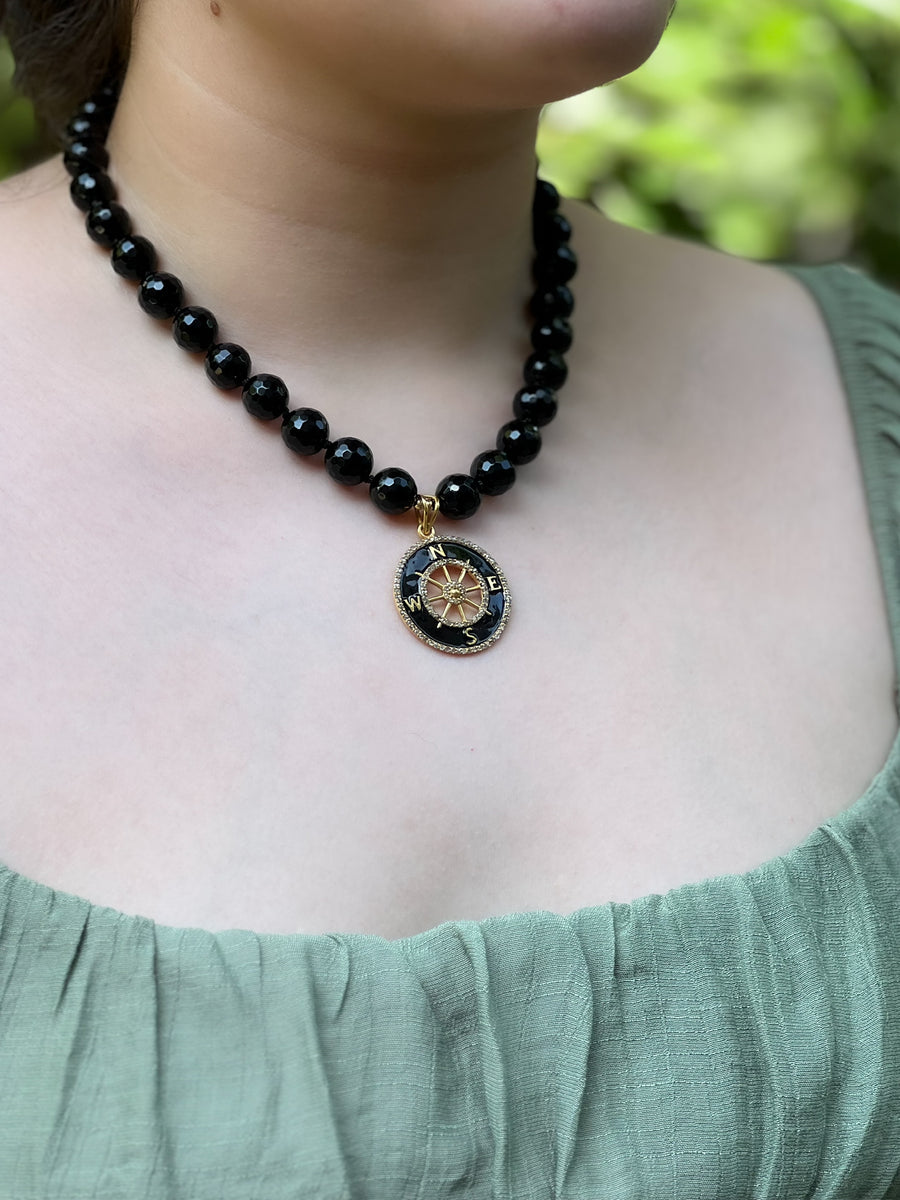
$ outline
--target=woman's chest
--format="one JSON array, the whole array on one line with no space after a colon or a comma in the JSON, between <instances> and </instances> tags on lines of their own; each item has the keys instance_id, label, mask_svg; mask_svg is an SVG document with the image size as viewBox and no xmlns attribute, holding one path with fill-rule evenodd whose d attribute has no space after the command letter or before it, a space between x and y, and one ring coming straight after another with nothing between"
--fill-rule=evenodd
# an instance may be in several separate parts
<instances>
[{"instance_id":1,"label":"woman's chest","mask_svg":"<svg viewBox=\"0 0 900 1200\"><path fill-rule=\"evenodd\" d=\"M867 532L851 503L845 531L848 572L835 572L811 515L798 508L789 534L764 507L748 517L741 496L723 488L714 511L676 473L644 483L645 500L634 500L627 456L618 456L587 522L588 494L572 479L549 500L523 497L509 519L455 524L502 563L512 594L509 626L490 650L465 657L440 654L412 637L393 605L393 568L414 537L414 526L361 513L335 521L332 495L308 503L301 522L276 489L262 510L240 502L240 489L207 494L196 479L171 489L136 470L66 488L62 474L44 480L13 521L2 600L4 670L0 698L7 737L0 807L0 860L41 882L168 924L252 928L271 932L345 930L403 936L445 921L537 908L565 911L749 868L790 848L857 797L884 760L896 722L889 700L890 653Z\"/></svg>"}]
</instances>

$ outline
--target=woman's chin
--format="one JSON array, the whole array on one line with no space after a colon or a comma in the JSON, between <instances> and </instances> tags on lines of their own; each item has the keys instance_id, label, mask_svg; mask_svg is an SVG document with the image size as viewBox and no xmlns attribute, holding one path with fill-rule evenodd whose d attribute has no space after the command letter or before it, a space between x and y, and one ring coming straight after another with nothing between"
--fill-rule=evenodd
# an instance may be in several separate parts
<instances>
[{"instance_id":1,"label":"woman's chin","mask_svg":"<svg viewBox=\"0 0 900 1200\"><path fill-rule=\"evenodd\" d=\"M560 18L554 30L548 30L546 51L559 53L561 67L568 60L572 71L577 65L583 73L586 87L608 82L635 70L653 53L666 27L672 7L671 0L557 0Z\"/></svg>"},{"instance_id":2,"label":"woman's chin","mask_svg":"<svg viewBox=\"0 0 900 1200\"><path fill-rule=\"evenodd\" d=\"M469 40L456 43L458 79L468 76L469 86L454 89L460 103L477 105L482 99L492 106L514 108L536 107L617 79L636 69L653 53L665 29L672 6L671 0L508 0L515 10L508 23L498 20L494 36L475 45ZM483 23L486 5L481 1Z\"/></svg>"},{"instance_id":3,"label":"woman's chin","mask_svg":"<svg viewBox=\"0 0 900 1200\"><path fill-rule=\"evenodd\" d=\"M391 0L391 4L372 4L370 0L235 0L248 27L268 45L276 40L293 73L325 75L364 89L370 97L390 100L391 104L434 111L497 111L533 108L616 79L637 68L652 53L666 26L673 0Z\"/></svg>"}]
</instances>

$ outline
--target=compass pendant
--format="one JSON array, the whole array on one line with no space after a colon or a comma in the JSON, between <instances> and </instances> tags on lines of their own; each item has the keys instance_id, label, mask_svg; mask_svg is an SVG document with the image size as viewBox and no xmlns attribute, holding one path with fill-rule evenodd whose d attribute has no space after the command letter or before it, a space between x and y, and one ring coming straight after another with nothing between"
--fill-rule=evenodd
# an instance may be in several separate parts
<instances>
[{"instance_id":1,"label":"compass pendant","mask_svg":"<svg viewBox=\"0 0 900 1200\"><path fill-rule=\"evenodd\" d=\"M481 548L467 539L453 535L441 536L433 534L407 551L397 568L394 584L395 602L404 621L414 634L433 648L452 654L469 654L481 651L494 643L505 628L510 610L510 595L504 575L497 563Z\"/></svg>"}]
</instances>

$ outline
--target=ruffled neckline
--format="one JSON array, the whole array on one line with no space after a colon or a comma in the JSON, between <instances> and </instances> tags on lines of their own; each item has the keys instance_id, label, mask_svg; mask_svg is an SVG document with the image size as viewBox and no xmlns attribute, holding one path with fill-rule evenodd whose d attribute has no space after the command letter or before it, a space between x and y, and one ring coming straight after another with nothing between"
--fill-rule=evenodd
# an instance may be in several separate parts
<instances>
[{"instance_id":1,"label":"ruffled neckline","mask_svg":"<svg viewBox=\"0 0 900 1200\"><path fill-rule=\"evenodd\" d=\"M677 907L680 901L691 906L698 895L721 890L746 890L749 885L764 883L766 877L787 867L792 873L802 870L806 860L815 861L815 853L830 834L833 845L844 837L853 838L853 830L862 824L882 826L884 836L894 838L900 860L900 730L885 762L861 796L848 807L819 825L797 845L745 872L719 874L679 885L663 892L651 892L628 901L608 901L595 905L584 906L565 914L538 909L516 911L474 920L448 920L413 935L397 938L335 929L324 933L266 933L240 927L230 927L219 930L187 925L165 925L151 918L126 912L47 885L0 863L0 888L26 889L57 910L69 908L73 918L81 922L152 927L157 937L179 941L189 937L208 939L242 936L271 944L309 946L339 939L343 942L404 945L413 948L431 941L446 927L472 926L485 932L508 924L528 924L540 912L578 924L590 922L604 916L633 914L659 906Z\"/></svg>"}]
</instances>

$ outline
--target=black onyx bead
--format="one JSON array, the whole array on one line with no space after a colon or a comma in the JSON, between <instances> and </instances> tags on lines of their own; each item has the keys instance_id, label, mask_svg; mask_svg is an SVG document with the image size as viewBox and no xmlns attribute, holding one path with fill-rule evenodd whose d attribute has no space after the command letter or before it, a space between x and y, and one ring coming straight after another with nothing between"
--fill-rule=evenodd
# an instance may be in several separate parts
<instances>
[{"instance_id":1,"label":"black onyx bead","mask_svg":"<svg viewBox=\"0 0 900 1200\"><path fill-rule=\"evenodd\" d=\"M497 496L507 491L515 482L517 472L507 456L502 450L490 450L481 453L475 457L470 468L470 473L479 491L484 495Z\"/></svg>"},{"instance_id":2,"label":"black onyx bead","mask_svg":"<svg viewBox=\"0 0 900 1200\"><path fill-rule=\"evenodd\" d=\"M564 360L560 355L553 352L533 353L527 360L522 371L526 385L531 388L543 387L556 390L563 386L566 381L568 373L568 368Z\"/></svg>"},{"instance_id":3,"label":"black onyx bead","mask_svg":"<svg viewBox=\"0 0 900 1200\"><path fill-rule=\"evenodd\" d=\"M206 356L206 375L221 391L229 391L245 384L250 376L250 358L245 349L234 342L220 342L210 348Z\"/></svg>"},{"instance_id":4,"label":"black onyx bead","mask_svg":"<svg viewBox=\"0 0 900 1200\"><path fill-rule=\"evenodd\" d=\"M340 438L329 444L326 449L324 461L327 472L336 481L349 486L354 486L370 480L373 461L371 449L360 439L348 436Z\"/></svg>"},{"instance_id":5,"label":"black onyx bead","mask_svg":"<svg viewBox=\"0 0 900 1200\"><path fill-rule=\"evenodd\" d=\"M302 407L288 413L282 422L281 434L286 445L297 454L304 456L314 455L323 449L328 442L329 430L328 422L321 412L312 408Z\"/></svg>"},{"instance_id":6,"label":"black onyx bead","mask_svg":"<svg viewBox=\"0 0 900 1200\"><path fill-rule=\"evenodd\" d=\"M139 282L157 267L157 256L153 245L145 236L129 234L119 240L114 246L111 257L112 266L116 273L128 280Z\"/></svg>"},{"instance_id":7,"label":"black onyx bead","mask_svg":"<svg viewBox=\"0 0 900 1200\"><path fill-rule=\"evenodd\" d=\"M530 301L529 309L533 317L539 320L544 320L556 317L567 318L571 316L574 309L574 297L570 289L563 284L536 289Z\"/></svg>"},{"instance_id":8,"label":"black onyx bead","mask_svg":"<svg viewBox=\"0 0 900 1200\"><path fill-rule=\"evenodd\" d=\"M540 251L568 242L572 233L572 225L561 212L553 212L549 214L537 214L534 223L534 244Z\"/></svg>"},{"instance_id":9,"label":"black onyx bead","mask_svg":"<svg viewBox=\"0 0 900 1200\"><path fill-rule=\"evenodd\" d=\"M556 397L552 390L542 387L532 389L524 388L519 391L513 401L513 408L516 418L524 422L541 427L553 420L557 413L558 406Z\"/></svg>"},{"instance_id":10,"label":"black onyx bead","mask_svg":"<svg viewBox=\"0 0 900 1200\"><path fill-rule=\"evenodd\" d=\"M74 176L91 167L104 170L109 166L109 156L105 147L100 141L87 138L73 140L63 154L63 164L70 175Z\"/></svg>"},{"instance_id":11,"label":"black onyx bead","mask_svg":"<svg viewBox=\"0 0 900 1200\"><path fill-rule=\"evenodd\" d=\"M64 130L64 138L66 142L85 138L89 138L103 141L105 136L104 124L78 114L68 122Z\"/></svg>"},{"instance_id":12,"label":"black onyx bead","mask_svg":"<svg viewBox=\"0 0 900 1200\"><path fill-rule=\"evenodd\" d=\"M575 274L577 269L577 258L571 247L564 243L563 244L543 250L537 256L534 263L534 277L541 287L556 284L567 284Z\"/></svg>"},{"instance_id":13,"label":"black onyx bead","mask_svg":"<svg viewBox=\"0 0 900 1200\"><path fill-rule=\"evenodd\" d=\"M415 481L409 473L399 468L392 467L381 470L372 477L370 484L370 497L377 508L388 514L398 514L408 511L415 504L418 492Z\"/></svg>"},{"instance_id":14,"label":"black onyx bead","mask_svg":"<svg viewBox=\"0 0 900 1200\"><path fill-rule=\"evenodd\" d=\"M108 202L115 199L117 194L115 186L109 176L100 168L88 167L73 178L70 185L70 195L76 206L83 212L87 212L95 202L100 201Z\"/></svg>"},{"instance_id":15,"label":"black onyx bead","mask_svg":"<svg viewBox=\"0 0 900 1200\"><path fill-rule=\"evenodd\" d=\"M554 317L550 319L537 322L532 329L531 342L536 352L553 352L563 354L570 349L573 338L572 327L566 319L559 317Z\"/></svg>"},{"instance_id":16,"label":"black onyx bead","mask_svg":"<svg viewBox=\"0 0 900 1200\"><path fill-rule=\"evenodd\" d=\"M546 180L537 179L533 201L533 211L535 215L549 213L557 209L560 202L559 192L553 184Z\"/></svg>"},{"instance_id":17,"label":"black onyx bead","mask_svg":"<svg viewBox=\"0 0 900 1200\"><path fill-rule=\"evenodd\" d=\"M78 117L83 117L93 122L95 126L101 127L109 124L114 106L109 104L104 104L99 97L94 96L80 104L75 114Z\"/></svg>"},{"instance_id":18,"label":"black onyx bead","mask_svg":"<svg viewBox=\"0 0 900 1200\"><path fill-rule=\"evenodd\" d=\"M183 306L184 290L182 283L175 275L164 272L152 272L143 278L138 294L138 302L145 312L158 319L172 319Z\"/></svg>"},{"instance_id":19,"label":"black onyx bead","mask_svg":"<svg viewBox=\"0 0 900 1200\"><path fill-rule=\"evenodd\" d=\"M247 381L251 370L251 360L247 351L241 345L226 342L217 344L210 348L205 358L205 370L210 381L223 390L231 390L241 386Z\"/></svg>"},{"instance_id":20,"label":"black onyx bead","mask_svg":"<svg viewBox=\"0 0 900 1200\"><path fill-rule=\"evenodd\" d=\"M215 342L218 334L218 322L212 312L205 308L197 306L190 306L181 309L175 316L173 327L173 337L177 344L186 351L206 353Z\"/></svg>"},{"instance_id":21,"label":"black onyx bead","mask_svg":"<svg viewBox=\"0 0 900 1200\"><path fill-rule=\"evenodd\" d=\"M99 107L103 111L113 113L118 102L121 88L121 82L109 82L102 85L93 93L91 98Z\"/></svg>"},{"instance_id":22,"label":"black onyx bead","mask_svg":"<svg viewBox=\"0 0 900 1200\"><path fill-rule=\"evenodd\" d=\"M242 394L242 400L245 408L252 415L263 420L273 420L287 415L289 396L288 388L281 378L272 374L257 374L250 378L244 386Z\"/></svg>"},{"instance_id":23,"label":"black onyx bead","mask_svg":"<svg viewBox=\"0 0 900 1200\"><path fill-rule=\"evenodd\" d=\"M497 448L505 453L513 465L521 465L532 461L541 449L541 435L539 429L534 425L522 420L516 420L507 423L499 430L497 438Z\"/></svg>"},{"instance_id":24,"label":"black onyx bead","mask_svg":"<svg viewBox=\"0 0 900 1200\"><path fill-rule=\"evenodd\" d=\"M98 202L92 205L85 219L86 230L93 241L107 249L112 250L116 243L132 232L131 217L123 206L114 202Z\"/></svg>"},{"instance_id":25,"label":"black onyx bead","mask_svg":"<svg viewBox=\"0 0 900 1200\"><path fill-rule=\"evenodd\" d=\"M473 478L468 474L456 473L445 477L437 487L435 494L439 502L440 514L451 519L466 519L476 512L481 502L481 495Z\"/></svg>"}]
</instances>

